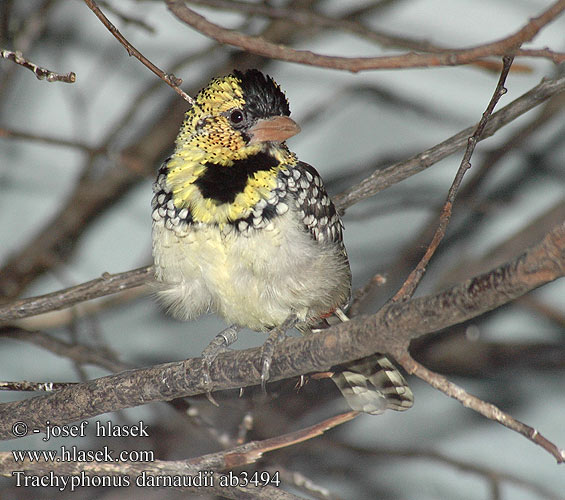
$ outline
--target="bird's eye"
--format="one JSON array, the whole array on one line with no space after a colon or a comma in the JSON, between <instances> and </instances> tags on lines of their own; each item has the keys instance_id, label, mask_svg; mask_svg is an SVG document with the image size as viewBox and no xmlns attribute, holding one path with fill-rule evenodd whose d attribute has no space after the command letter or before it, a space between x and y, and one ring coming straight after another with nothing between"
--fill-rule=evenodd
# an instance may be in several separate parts
<instances>
[{"instance_id":1,"label":"bird's eye","mask_svg":"<svg viewBox=\"0 0 565 500\"><path fill-rule=\"evenodd\" d=\"M243 113L239 110L236 110L232 111L229 117L230 121L235 124L241 123L242 122L244 118Z\"/></svg>"}]
</instances>

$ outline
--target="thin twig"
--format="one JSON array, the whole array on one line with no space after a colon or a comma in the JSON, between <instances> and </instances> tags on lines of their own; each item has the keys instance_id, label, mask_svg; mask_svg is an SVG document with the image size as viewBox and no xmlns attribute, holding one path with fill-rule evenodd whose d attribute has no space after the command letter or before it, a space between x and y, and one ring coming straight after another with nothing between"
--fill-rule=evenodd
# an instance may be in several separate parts
<instances>
[{"instance_id":1,"label":"thin twig","mask_svg":"<svg viewBox=\"0 0 565 500\"><path fill-rule=\"evenodd\" d=\"M133 25L142 29L148 32L148 33L155 34L156 32L155 28L143 20L132 17L121 12L116 8L106 1L102 0L100 4L105 10L118 17L125 24Z\"/></svg>"},{"instance_id":2,"label":"thin twig","mask_svg":"<svg viewBox=\"0 0 565 500\"><path fill-rule=\"evenodd\" d=\"M33 72L40 81L44 79L50 82L76 83L76 75L73 71L66 74L57 73L39 66L26 59L20 51L0 50L0 57L11 61L28 69Z\"/></svg>"},{"instance_id":3,"label":"thin twig","mask_svg":"<svg viewBox=\"0 0 565 500\"><path fill-rule=\"evenodd\" d=\"M287 484L292 485L297 489L305 493L314 499L321 500L342 500L342 498L333 493L326 487L320 485L310 478L305 476L302 472L287 469L277 463L276 470L275 467L269 467L270 473L279 472L282 480Z\"/></svg>"},{"instance_id":4,"label":"thin twig","mask_svg":"<svg viewBox=\"0 0 565 500\"><path fill-rule=\"evenodd\" d=\"M167 74L155 65L133 46L119 31L102 12L94 0L84 0L87 5L120 43L125 47L129 55L135 57L148 68L172 88L184 99L192 105L194 100L187 94L178 86L182 84L181 79L172 74Z\"/></svg>"},{"instance_id":5,"label":"thin twig","mask_svg":"<svg viewBox=\"0 0 565 500\"><path fill-rule=\"evenodd\" d=\"M436 462L464 472L477 475L484 478L488 481L494 481L498 483L505 483L516 486L550 500L563 500L562 496L559 496L553 492L517 474L512 474L496 469L489 465L482 466L470 461L458 459L433 450L419 449L412 447L406 449L356 446L339 441L331 440L327 436L316 443L327 452L328 448L335 448L339 451L344 451L371 458L383 458L389 461L393 459L419 460L427 462Z\"/></svg>"},{"instance_id":6,"label":"thin twig","mask_svg":"<svg viewBox=\"0 0 565 500\"><path fill-rule=\"evenodd\" d=\"M81 365L88 364L101 367L111 372L118 372L133 368L133 365L116 360L114 355L107 349L94 348L90 346L85 346L78 344L73 344L63 341L41 331L29 331L15 327L5 327L0 329L0 338L9 338L26 342L44 349L59 356L65 357Z\"/></svg>"},{"instance_id":7,"label":"thin twig","mask_svg":"<svg viewBox=\"0 0 565 500\"><path fill-rule=\"evenodd\" d=\"M565 62L565 53L559 52L554 51L546 47L542 49L519 49L513 54L518 57L538 57L545 58L549 59L556 64L559 64Z\"/></svg>"},{"instance_id":8,"label":"thin twig","mask_svg":"<svg viewBox=\"0 0 565 500\"><path fill-rule=\"evenodd\" d=\"M9 138L33 141L56 146L61 146L78 149L91 154L102 153L106 151L100 150L80 141L62 139L60 138L41 135L0 127L0 138Z\"/></svg>"},{"instance_id":9,"label":"thin twig","mask_svg":"<svg viewBox=\"0 0 565 500\"><path fill-rule=\"evenodd\" d=\"M376 171L366 178L334 197L334 201L340 212L344 212L346 208L424 170L462 148L466 145L469 137L475 130L475 124L440 143L433 146L405 160ZM515 100L492 115L484 131L480 140L490 137L504 125L510 122L549 98L560 93L565 90L565 76L554 80L545 80ZM537 103L533 104L532 99Z\"/></svg>"},{"instance_id":10,"label":"thin twig","mask_svg":"<svg viewBox=\"0 0 565 500\"><path fill-rule=\"evenodd\" d=\"M496 105L500 99L507 91L504 85L513 61L513 57L506 55L503 59L503 68L493 95L474 132L468 140L467 146L457 173L448 193L447 199L442 210L438 227L424 255L408 277L404 283L391 300L395 302L402 300L406 300L411 297L420 282L431 259L445 235L451 216L454 202L465 173L471 168L470 160L477 144L481 138Z\"/></svg>"},{"instance_id":11,"label":"thin twig","mask_svg":"<svg viewBox=\"0 0 565 500\"><path fill-rule=\"evenodd\" d=\"M0 305L0 322L7 322L11 320L22 318L69 307L77 303L146 284L153 276L153 266L148 266L123 273L111 274L105 273L99 278L65 289L40 296L20 300L7 304Z\"/></svg>"},{"instance_id":12,"label":"thin twig","mask_svg":"<svg viewBox=\"0 0 565 500\"><path fill-rule=\"evenodd\" d=\"M167 6L177 18L205 35L221 43L231 45L258 55L270 58L309 65L356 72L366 70L407 68L441 66L450 66L468 64L489 56L501 56L512 53L524 43L530 40L546 25L555 19L565 8L565 0L559 0L537 17L533 18L522 28L512 35L497 41L467 49L451 50L445 53L425 54L409 53L396 56L364 57L355 58L327 56L271 43L260 37L256 37L226 29L209 21L185 5L183 0L166 0Z\"/></svg>"},{"instance_id":13,"label":"thin twig","mask_svg":"<svg viewBox=\"0 0 565 500\"><path fill-rule=\"evenodd\" d=\"M440 375L431 371L413 359L407 351L401 355L395 358L408 372L417 376L445 394L461 402L464 406L477 412L489 419L496 421L510 429L519 433L554 456L558 463L565 463L565 450L559 448L542 435L535 429L515 419L495 406L480 399L468 393L463 389Z\"/></svg>"},{"instance_id":14,"label":"thin twig","mask_svg":"<svg viewBox=\"0 0 565 500\"><path fill-rule=\"evenodd\" d=\"M220 469L233 468L251 464L260 459L264 453L288 447L306 441L323 434L328 430L345 423L357 417L361 413L354 411L348 412L331 417L309 427L271 438L259 441L251 441L227 450L202 456L188 461L192 465L204 469Z\"/></svg>"}]
</instances>

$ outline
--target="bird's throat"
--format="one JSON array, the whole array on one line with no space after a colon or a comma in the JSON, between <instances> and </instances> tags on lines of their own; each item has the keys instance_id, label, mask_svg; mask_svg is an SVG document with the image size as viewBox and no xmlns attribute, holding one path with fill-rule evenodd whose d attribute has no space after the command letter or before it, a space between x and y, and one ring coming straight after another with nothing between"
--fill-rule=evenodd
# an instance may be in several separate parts
<instances>
[{"instance_id":1,"label":"bird's throat","mask_svg":"<svg viewBox=\"0 0 565 500\"><path fill-rule=\"evenodd\" d=\"M265 152L260 152L243 159L236 160L229 166L221 165L209 161L191 168L201 170L200 175L188 175L188 172L178 168L170 172L168 178L173 194L173 200L177 209L188 208L195 222L199 222L223 225L247 218L252 213L255 206L261 200L268 199L277 185L277 173L285 165L272 155ZM172 164L176 163L173 159Z\"/></svg>"},{"instance_id":2,"label":"bird's throat","mask_svg":"<svg viewBox=\"0 0 565 500\"><path fill-rule=\"evenodd\" d=\"M250 188L269 187L275 187L270 185L269 178L276 174L275 170L279 163L275 158L262 152L244 159L234 161L233 165L228 167L211 163L205 163L206 171L194 182L205 199L210 199L218 203L233 203L238 195L243 193Z\"/></svg>"}]
</instances>

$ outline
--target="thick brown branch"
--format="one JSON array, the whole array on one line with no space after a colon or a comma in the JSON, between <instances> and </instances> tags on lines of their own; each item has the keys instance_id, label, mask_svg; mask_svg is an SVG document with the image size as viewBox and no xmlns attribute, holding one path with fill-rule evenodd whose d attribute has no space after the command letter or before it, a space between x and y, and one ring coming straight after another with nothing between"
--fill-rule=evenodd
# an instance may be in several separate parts
<instances>
[{"instance_id":1,"label":"thick brown branch","mask_svg":"<svg viewBox=\"0 0 565 500\"><path fill-rule=\"evenodd\" d=\"M512 35L498 41L462 50L454 50L444 53L425 54L411 53L396 56L366 57L355 58L327 56L271 43L260 37L254 37L223 28L209 21L186 6L183 0L166 0L168 7L177 18L207 36L221 43L231 45L265 57L310 65L355 72L376 69L390 69L439 66L450 66L467 64L489 56L502 56L513 52L525 42L529 41L546 25L556 18L565 8L565 0L558 1L540 15L532 19L521 29Z\"/></svg>"},{"instance_id":2,"label":"thick brown branch","mask_svg":"<svg viewBox=\"0 0 565 500\"><path fill-rule=\"evenodd\" d=\"M275 351L271 372L271 381L287 378L314 371L324 371L334 365L366 356L376 352L388 352L402 357L410 340L464 321L500 306L546 283L565 275L565 222L551 230L541 242L513 260L489 272L458 284L438 294L387 305L375 315L357 317L351 321L305 337L286 339ZM30 428L41 427L47 419L60 424L127 407L202 393L203 361L199 358L122 373L94 380L31 399L0 405L0 438L12 440L11 427L15 420L24 420ZM243 387L260 383L261 348L220 354L212 364L210 374L213 385L218 390Z\"/></svg>"},{"instance_id":3,"label":"thick brown branch","mask_svg":"<svg viewBox=\"0 0 565 500\"><path fill-rule=\"evenodd\" d=\"M258 15L276 19L286 20L301 26L328 28L350 32L385 47L406 49L418 52L431 53L448 53L454 51L426 40L394 35L375 30L366 26L357 19L358 15L335 18L308 9L279 7L258 3L251 3L239 0L190 0L190 4L202 5L213 8L243 13L249 15ZM546 58L558 64L565 60L565 54L556 52L547 48L535 50L525 50L519 49L515 51L515 55ZM482 60L472 63L477 67L499 72L501 66L497 61ZM532 72L531 68L526 65L513 64L512 72Z\"/></svg>"}]
</instances>

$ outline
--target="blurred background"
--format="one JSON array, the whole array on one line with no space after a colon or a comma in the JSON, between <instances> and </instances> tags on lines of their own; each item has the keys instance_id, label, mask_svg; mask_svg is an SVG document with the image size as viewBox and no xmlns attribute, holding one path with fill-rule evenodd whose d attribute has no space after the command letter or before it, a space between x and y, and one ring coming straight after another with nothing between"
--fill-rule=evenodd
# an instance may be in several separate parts
<instances>
[{"instance_id":1,"label":"blurred background","mask_svg":"<svg viewBox=\"0 0 565 500\"><path fill-rule=\"evenodd\" d=\"M29 70L0 59L0 294L3 301L42 294L151 263L151 185L160 163L168 155L188 104L126 51L83 3L77 0L3 0L0 4L1 49L19 50L32 62L60 73L76 72L76 84L39 82ZM288 142L290 148L319 171L333 197L376 171L408 158L478 122L493 93L500 72L481 65L352 73L269 60L214 42L178 21L161 1L108 0L99 6L134 46L159 67L183 79L182 89L194 96L212 77L255 66L271 75L285 91L302 132ZM281 471L284 486L303 498L383 499L499 499L565 498L565 473L546 452L520 436L476 414L411 376L416 405L409 412L360 417L314 440L266 455L253 469ZM454 209L453 221L416 295L431 293L485 271L519 254L565 218L565 101L563 93L517 119L478 146ZM450 1L446 0L383 0L379 1L277 0L255 3L210 1L186 2L212 22L282 44L323 54L351 57L395 54L430 45L462 49L509 36L553 3L545 0ZM560 447L565 447L565 341L565 285L561 279L481 317L414 342L411 351L418 361L537 429ZM113 368L140 367L197 356L226 324L213 315L183 324L165 315L142 287L65 310L18 322L14 327L48 335L45 349L36 334L14 338L10 327L0 330L0 380L72 382L101 377ZM219 409L200 397L176 405L155 404L97 417L104 422L149 424L150 438L105 440L91 435L71 442L82 448L147 449L163 460L186 459L252 439L264 439L313 424L347 409L331 382L311 380L298 392L295 379L269 385L267 399L256 389L218 393ZM358 307L360 312L375 312L397 290L426 249L462 155L462 151L346 210L345 237L357 290L378 274L384 278ZM540 58L518 58L505 86L509 89L498 106L503 107L545 79L560 76L565 68ZM73 498L180 498L188 495L171 490L99 488L78 490ZM528 47L565 50L565 16L545 27ZM16 488L12 478L1 478L0 498L65 498L69 492ZM109 362L98 366L52 352L49 339L87 348ZM1 443L0 449L56 449L70 440L43 442L40 435ZM261 345L264 336L244 330L235 349ZM245 5L278 10L277 20ZM31 395L2 392L2 403ZM297 472L328 493L301 485Z\"/></svg>"}]
</instances>

